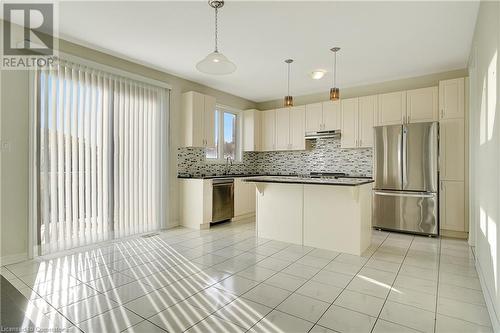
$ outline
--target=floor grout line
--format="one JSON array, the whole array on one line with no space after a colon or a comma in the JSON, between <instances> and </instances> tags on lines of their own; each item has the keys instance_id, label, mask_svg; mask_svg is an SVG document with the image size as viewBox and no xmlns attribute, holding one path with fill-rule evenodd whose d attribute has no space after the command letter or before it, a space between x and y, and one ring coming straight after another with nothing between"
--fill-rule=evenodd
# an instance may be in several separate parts
<instances>
[{"instance_id":1,"label":"floor grout line","mask_svg":"<svg viewBox=\"0 0 500 333\"><path fill-rule=\"evenodd\" d=\"M386 304L391 292L400 272L404 262L412 245L415 238L415 236L413 236L410 243L405 252L403 259L400 264L390 288L388 292L376 318L376 320L370 332L372 333L375 328L376 323L379 319L383 320L385 320L380 318L381 313L385 305ZM397 324L400 325L402 324Z\"/></svg>"},{"instance_id":2,"label":"floor grout line","mask_svg":"<svg viewBox=\"0 0 500 333\"><path fill-rule=\"evenodd\" d=\"M321 319L325 315L360 272L360 271L366 267L388 273L393 273L376 267L366 266L369 262L377 252L377 251L391 240L391 233L387 233L378 239L375 247L371 248L368 257L364 257L366 260L349 280L346 284L340 291L315 322L297 316L278 309L278 307L293 295L298 294L297 291L305 285L310 282L328 266L337 259L344 253L339 253L325 264L321 267L300 263L299 261L305 257L309 256L315 248L311 248L306 252L301 253L298 257L284 259L275 256L296 245L284 242L279 242L280 246L275 247L280 249L275 252L264 254L258 253L258 248L272 243L274 241L266 239L262 241L255 232L255 226L252 222L253 227L246 223L233 227L225 226L217 230L212 234L203 232L189 231L178 233L179 241L171 241L177 237L176 234L165 237L154 237L154 239L129 238L125 240L114 242L105 246L90 249L86 248L83 252L78 252L74 250L69 253L59 257L53 257L47 260L49 266L57 264L49 261L67 257L70 259L74 256L84 255L89 252L89 258L85 257L84 260L88 260L90 266L84 269L78 269L71 273L67 273L68 276L75 279L79 283L73 287L84 286L95 292L95 295L80 299L63 306L59 309L52 305L53 303L48 301L49 296L74 287L62 288L43 296L35 292L37 284L32 283L28 284L21 278L35 274L38 272L27 274L14 273L10 268L9 265L5 266L8 272L23 285L29 289L41 299L47 303L51 309L47 314L52 313L56 313L77 329L80 330L79 326L63 314L60 310L92 297L106 294L118 288L133 284L134 282L138 282L152 288L147 293L123 302L112 299L117 305L112 308L88 318L80 323L88 321L117 309L126 310L136 315L142 320L134 325L136 325L145 321L160 328L162 328L149 320L159 313L203 292L217 284L231 277L241 277L256 282L255 286L247 290L240 295L233 295L236 297L229 302L222 305L214 310L207 310L208 315L187 327L187 330L213 315L220 319L242 327L237 324L224 318L218 317L215 313L234 302L238 300L247 300L243 295L264 284L276 288L286 290L289 294L274 307L270 307L264 303L256 302L271 309L268 313L253 324L249 329L253 328L261 322L273 311L278 311L285 314L313 324L312 329ZM145 317L126 307L126 305L144 296L157 292L163 292L160 290L180 281L185 281L191 286L202 284L202 289L187 297L180 299L174 296L170 296L177 302L168 306L164 309L148 317ZM259 281L237 274L251 267L255 267L260 262L269 258L288 261L290 262L278 271L274 271L274 273L263 280L257 277ZM301 284L292 291L268 284L265 282L280 273L288 274L294 277L305 279ZM400 274L404 263L412 251L412 256L418 253L413 253L412 248L416 237L412 236L410 243L400 264L380 310L371 329L373 333L377 321L382 319L380 315L389 298L398 277L405 274ZM118 273L131 279L129 282L115 286L112 282L113 288L102 291L94 288L90 282L99 280L106 281L107 277L114 273ZM176 267L181 270L189 270L188 274L179 278L175 277L173 281L159 287L156 283L148 284L146 278L150 278L163 272L176 271ZM243 268L238 270L229 272L215 268L214 267L221 264L229 262L242 255L253 255L254 259L249 261L250 263ZM434 314L434 323L433 330L436 331L437 319L437 313L439 294L440 274L441 268L442 244L441 239L439 239L437 255L438 260L437 285ZM318 271L307 278L303 276L291 274L284 271L294 264L300 264ZM452 255L460 253L457 249L457 252L452 254L446 254L446 258L449 264L454 266L466 268L470 266L461 263L468 257L464 256ZM91 275L93 270L99 271L99 267L105 268L110 274L86 281L83 281L82 272L89 270ZM206 275L208 279L204 278L200 276L202 282L193 278L208 269L212 269L228 275L222 279L216 278ZM193 260L209 255L225 257L223 261L212 262L207 265L202 262L193 262ZM148 265L143 267L148 274L138 276L136 275L132 276L122 272L132 270L143 265ZM170 252L175 252L174 256L183 258L179 261L176 259L163 260L162 255L168 256ZM124 265L132 264L134 265L121 270L115 269L112 263L119 264L121 261ZM158 271L150 270L149 266L156 265L162 265L162 269ZM101 260L104 258L119 258L108 262ZM424 251L417 248L415 252L422 252L421 254L425 256L428 254ZM194 254L188 258L181 254L184 252ZM46 283L50 286L51 282L56 283L55 279L39 283ZM242 249L236 248L239 243L251 242L248 244L241 244ZM205 309L187 302L185 303L199 309ZM191 241L188 246L182 246L183 242ZM162 230L161 235L167 235L168 230ZM190 271L189 265L195 267L196 271ZM398 303L420 309L412 305L402 303L395 301ZM63 271L63 269L55 266L51 268ZM429 251L429 255L435 255L435 251ZM206 239L210 241L205 241L204 235L211 235ZM306 295L301 295L316 300L316 298ZM216 289L232 294L231 291ZM223 249L229 249L229 256ZM474 278L464 274L463 277L468 278ZM421 266L408 264L408 265L421 268ZM346 308L351 311L362 313L358 311ZM44 261L34 261L41 264ZM399 323L394 324L409 327ZM210 283L205 285L206 279ZM462 276L461 274L451 273L452 274ZM467 288L460 286L455 286L459 288ZM320 256L314 256L312 257L323 258ZM463 302L470 304L476 304L474 303ZM283 243L284 248L280 248ZM201 255L196 255L198 251ZM221 251L221 254L215 253ZM101 251L105 253L98 253ZM321 281L315 281L321 283Z\"/></svg>"},{"instance_id":3,"label":"floor grout line","mask_svg":"<svg viewBox=\"0 0 500 333\"><path fill-rule=\"evenodd\" d=\"M435 305L434 320L434 332L436 332L437 322L437 316L439 297L439 284L440 280L441 260L441 253L442 249L441 244L442 246L441 239L440 239L439 243L438 256L438 265L437 280L436 297L435 301L436 301Z\"/></svg>"},{"instance_id":4,"label":"floor grout line","mask_svg":"<svg viewBox=\"0 0 500 333\"><path fill-rule=\"evenodd\" d=\"M333 305L337 298L345 291L348 286L354 279L373 256L376 252L388 238L390 234L388 233L384 239L380 243L367 260L354 275L340 292L326 309L321 315L317 321L314 324L309 331L310 332L318 323L321 319L329 310Z\"/></svg>"}]
</instances>

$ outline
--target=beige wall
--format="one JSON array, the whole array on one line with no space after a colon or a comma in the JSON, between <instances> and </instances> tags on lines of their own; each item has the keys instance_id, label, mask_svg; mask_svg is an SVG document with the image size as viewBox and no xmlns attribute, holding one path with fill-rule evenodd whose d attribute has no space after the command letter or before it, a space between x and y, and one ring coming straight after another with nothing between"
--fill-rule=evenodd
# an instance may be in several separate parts
<instances>
[{"instance_id":1,"label":"beige wall","mask_svg":"<svg viewBox=\"0 0 500 333\"><path fill-rule=\"evenodd\" d=\"M460 70L450 71L417 77L390 81L355 87L345 88L341 88L341 98L347 98L365 96L396 91L422 88L432 86L437 86L439 81L449 79L467 76L467 69L462 69ZM298 96L294 96L294 105L302 105L329 100L329 91L325 90L324 92L314 94ZM260 110L265 110L283 107L283 100L281 99L268 101L257 103L257 108Z\"/></svg>"},{"instance_id":2,"label":"beige wall","mask_svg":"<svg viewBox=\"0 0 500 333\"><path fill-rule=\"evenodd\" d=\"M473 40L469 67L470 83L470 126L469 130L470 152L470 201L471 241L476 245L476 267L482 281L483 291L495 332L500 332L500 178L500 76L498 72L500 65L500 1L481 1Z\"/></svg>"},{"instance_id":3,"label":"beige wall","mask_svg":"<svg viewBox=\"0 0 500 333\"><path fill-rule=\"evenodd\" d=\"M3 71L1 77L1 111L0 118L1 130L0 137L2 142L9 142L13 149L9 152L2 152L1 159L0 231L1 235L0 256L5 259L11 257L21 256L27 252L28 216L28 199L29 123L29 78L28 71ZM170 107L170 178L171 185L169 190L170 202L170 217L167 223L169 227L177 224L179 211L177 173L177 148L179 144L180 132L181 93L192 90L211 95L216 97L218 103L241 109L255 108L254 102L229 94L156 70L71 43L61 40L59 46L61 51L73 55L170 84L172 88L171 92Z\"/></svg>"}]
</instances>

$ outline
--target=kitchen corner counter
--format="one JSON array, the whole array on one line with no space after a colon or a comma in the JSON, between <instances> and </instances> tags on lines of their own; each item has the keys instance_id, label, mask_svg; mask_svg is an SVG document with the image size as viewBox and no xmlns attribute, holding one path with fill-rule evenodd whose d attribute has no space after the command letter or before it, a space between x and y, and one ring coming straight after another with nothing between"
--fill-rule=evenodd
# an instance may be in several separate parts
<instances>
[{"instance_id":1,"label":"kitchen corner counter","mask_svg":"<svg viewBox=\"0 0 500 333\"><path fill-rule=\"evenodd\" d=\"M255 177L250 177L242 180L246 182L265 183L274 183L297 184L322 185L347 186L357 186L367 184L374 182L371 178L353 178L349 177L335 178L321 178L299 177L275 176L259 176Z\"/></svg>"}]
</instances>

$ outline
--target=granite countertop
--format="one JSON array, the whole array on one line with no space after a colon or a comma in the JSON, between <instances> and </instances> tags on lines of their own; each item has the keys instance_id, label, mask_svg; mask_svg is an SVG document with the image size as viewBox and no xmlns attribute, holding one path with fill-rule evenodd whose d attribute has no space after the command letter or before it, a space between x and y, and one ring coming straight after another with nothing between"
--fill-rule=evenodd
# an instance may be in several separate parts
<instances>
[{"instance_id":1,"label":"granite countertop","mask_svg":"<svg viewBox=\"0 0 500 333\"><path fill-rule=\"evenodd\" d=\"M301 184L328 185L347 186L355 186L362 185L374 182L372 178L355 178L351 177L331 178L317 178L301 177L279 176L257 176L243 180L246 182L253 182L276 183Z\"/></svg>"},{"instance_id":2,"label":"granite countertop","mask_svg":"<svg viewBox=\"0 0 500 333\"><path fill-rule=\"evenodd\" d=\"M265 176L271 176L267 174L237 174L217 175L191 175L185 174L187 175L178 175L177 178L182 179L206 179L227 178L237 178L246 177ZM282 176L291 177L296 177L296 175L284 175ZM279 176L277 175L272 175L275 176Z\"/></svg>"}]
</instances>

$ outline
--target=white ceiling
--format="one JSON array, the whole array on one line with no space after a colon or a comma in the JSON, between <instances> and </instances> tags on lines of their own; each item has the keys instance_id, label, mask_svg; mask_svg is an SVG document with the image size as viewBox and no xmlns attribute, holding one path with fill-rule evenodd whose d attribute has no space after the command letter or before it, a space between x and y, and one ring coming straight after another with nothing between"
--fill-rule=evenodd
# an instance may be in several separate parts
<instances>
[{"instance_id":1,"label":"white ceiling","mask_svg":"<svg viewBox=\"0 0 500 333\"><path fill-rule=\"evenodd\" d=\"M466 64L472 38L479 2L267 2L238 2L229 0L219 14L220 50L238 66L236 72L226 76L213 76L202 74L195 69L195 64L213 50L213 11L205 1L187 2L60 2L60 36L64 38L167 71L176 75L258 102L278 98L286 94L286 69L284 59L293 58L291 86L293 96L329 90L331 83L332 53L328 50L334 46L341 46L338 58L338 81L341 88L464 68ZM325 69L329 71L322 81L311 80L309 73L316 69Z\"/></svg>"}]
</instances>

